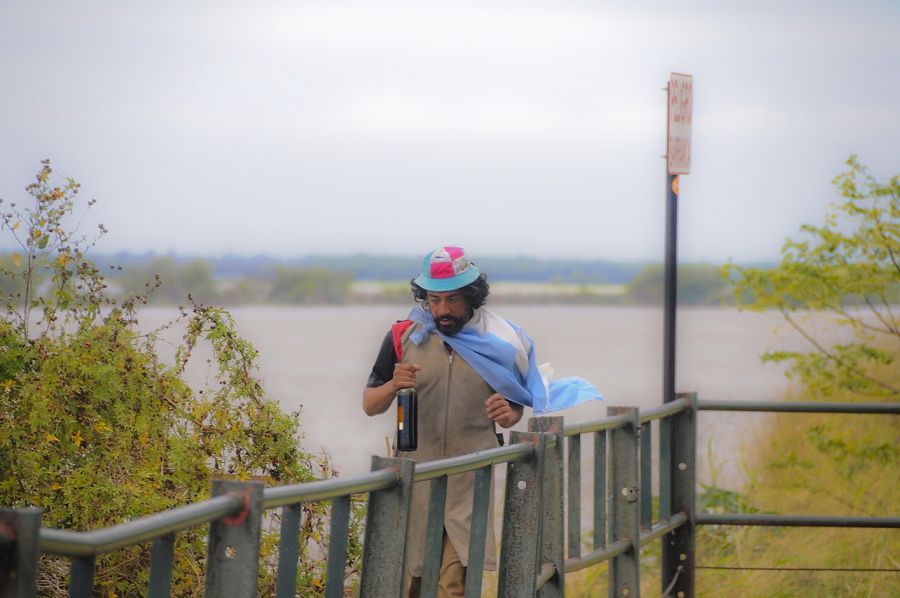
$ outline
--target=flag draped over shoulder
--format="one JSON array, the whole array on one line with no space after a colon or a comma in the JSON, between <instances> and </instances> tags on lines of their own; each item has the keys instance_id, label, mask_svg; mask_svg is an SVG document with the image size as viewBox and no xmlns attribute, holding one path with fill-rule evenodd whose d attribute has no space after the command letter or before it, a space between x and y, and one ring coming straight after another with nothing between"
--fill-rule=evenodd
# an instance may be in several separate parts
<instances>
[{"instance_id":1,"label":"flag draped over shoulder","mask_svg":"<svg viewBox=\"0 0 900 598\"><path fill-rule=\"evenodd\" d=\"M508 400L531 407L538 414L561 410L591 400L603 400L602 394L584 378L572 377L549 382L542 374L536 362L534 343L525 331L486 308L476 309L473 316L458 334L451 336L442 334L437 328L430 313L420 308L414 308L408 318L421 325L409 335L414 344L423 344L431 333L437 334L475 370L494 390Z\"/></svg>"}]
</instances>

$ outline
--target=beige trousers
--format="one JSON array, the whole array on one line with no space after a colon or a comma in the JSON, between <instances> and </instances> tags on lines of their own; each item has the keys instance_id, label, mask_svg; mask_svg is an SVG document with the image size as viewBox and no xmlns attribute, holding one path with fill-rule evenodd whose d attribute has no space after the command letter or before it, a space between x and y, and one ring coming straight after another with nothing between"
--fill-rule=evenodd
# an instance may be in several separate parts
<instances>
[{"instance_id":1,"label":"beige trousers","mask_svg":"<svg viewBox=\"0 0 900 598\"><path fill-rule=\"evenodd\" d=\"M445 531L443 536L442 551L438 589L438 598L463 598L465 593L466 569L462 564L456 552ZM408 576L407 580L408 584L405 594L408 598L420 598L422 577L414 577Z\"/></svg>"}]
</instances>

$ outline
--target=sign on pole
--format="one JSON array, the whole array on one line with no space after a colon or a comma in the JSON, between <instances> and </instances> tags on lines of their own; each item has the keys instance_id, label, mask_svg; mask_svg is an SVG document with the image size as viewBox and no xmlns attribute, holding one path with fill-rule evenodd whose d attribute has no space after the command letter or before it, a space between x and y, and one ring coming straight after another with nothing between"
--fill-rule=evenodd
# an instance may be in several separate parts
<instances>
[{"instance_id":1,"label":"sign on pole","mask_svg":"<svg viewBox=\"0 0 900 598\"><path fill-rule=\"evenodd\" d=\"M667 162L668 166L668 173L672 175L689 174L691 163L691 134L692 112L692 76L678 73L671 73L668 88Z\"/></svg>"}]
</instances>

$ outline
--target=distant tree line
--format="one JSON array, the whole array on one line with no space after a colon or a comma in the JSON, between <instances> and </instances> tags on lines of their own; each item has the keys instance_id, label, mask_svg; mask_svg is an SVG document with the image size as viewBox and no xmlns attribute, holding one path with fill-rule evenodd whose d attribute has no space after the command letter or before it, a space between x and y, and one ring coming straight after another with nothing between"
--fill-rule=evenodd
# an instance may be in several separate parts
<instances>
[{"instance_id":1,"label":"distant tree line","mask_svg":"<svg viewBox=\"0 0 900 598\"><path fill-rule=\"evenodd\" d=\"M149 304L182 304L189 299L204 304L234 305L249 304L321 304L406 302L410 300L408 280L420 267L420 258L363 255L345 256L312 256L290 260L280 260L266 256L248 257L186 258L173 255L133 254L124 253L94 257L99 268L106 273L111 292L123 296L146 296ZM571 287L571 292L561 293L541 288L540 284L510 297L496 291L496 299L512 302L661 305L663 300L663 268L661 264L622 263L598 261L552 260L521 257L517 258L487 258L478 262L493 283L515 282L563 284ZM732 301L728 281L721 276L721 267L713 264L680 264L678 271L678 301L684 305L717 305ZM0 276L0 288L6 294L19 292L20 281ZM354 283L386 282L364 293ZM612 292L594 293L591 288L606 284L614 288ZM12 254L0 255L0 266L12 264Z\"/></svg>"},{"instance_id":2,"label":"distant tree line","mask_svg":"<svg viewBox=\"0 0 900 598\"><path fill-rule=\"evenodd\" d=\"M346 256L312 255L289 259L281 259L269 256L225 256L202 258L211 265L215 277L232 279L245 277L258 278L269 276L278 266L299 269L320 269L351 274L357 281L385 281L408 280L421 266L421 256L407 256L364 254L353 254ZM477 265L495 281L551 282L587 284L624 284L631 280L648 262L621 262L598 260L556 259L541 259L530 257L487 257L478 260ZM99 265L130 267L143 265L158 259L168 258L180 264L195 259L173 255L119 253L93 257Z\"/></svg>"},{"instance_id":3,"label":"distant tree line","mask_svg":"<svg viewBox=\"0 0 900 598\"><path fill-rule=\"evenodd\" d=\"M718 305L724 303L731 303L732 299L729 295L729 283L722 275L720 266L708 264L683 264L678 266L677 275L677 302L683 305ZM664 268L662 264L652 264L644 267L626 286L626 297L630 303L643 304L662 304L664 294Z\"/></svg>"},{"instance_id":4,"label":"distant tree line","mask_svg":"<svg viewBox=\"0 0 900 598\"><path fill-rule=\"evenodd\" d=\"M182 303L188 296L196 302L207 304L230 304L276 303L287 304L338 303L346 302L350 296L353 277L351 273L333 271L322 268L307 268L284 265L277 265L270 269L237 277L216 277L212 260L194 259L180 262L172 257L153 258L144 264L134 264L129 268L124 268L111 278L113 283L120 285L120 293L128 295L141 295L149 292L148 299L149 303Z\"/></svg>"}]
</instances>

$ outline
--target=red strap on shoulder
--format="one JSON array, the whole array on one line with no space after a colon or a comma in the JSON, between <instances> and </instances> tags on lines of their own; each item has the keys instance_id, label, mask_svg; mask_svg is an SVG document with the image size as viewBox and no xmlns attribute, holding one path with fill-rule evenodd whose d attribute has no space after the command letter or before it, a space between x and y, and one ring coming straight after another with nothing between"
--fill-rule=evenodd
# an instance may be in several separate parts
<instances>
[{"instance_id":1,"label":"red strap on shoulder","mask_svg":"<svg viewBox=\"0 0 900 598\"><path fill-rule=\"evenodd\" d=\"M401 340L404 333L414 322L411 320L402 320L394 323L391 328L392 338L395 351L398 361L401 361L403 357L403 353Z\"/></svg>"}]
</instances>

